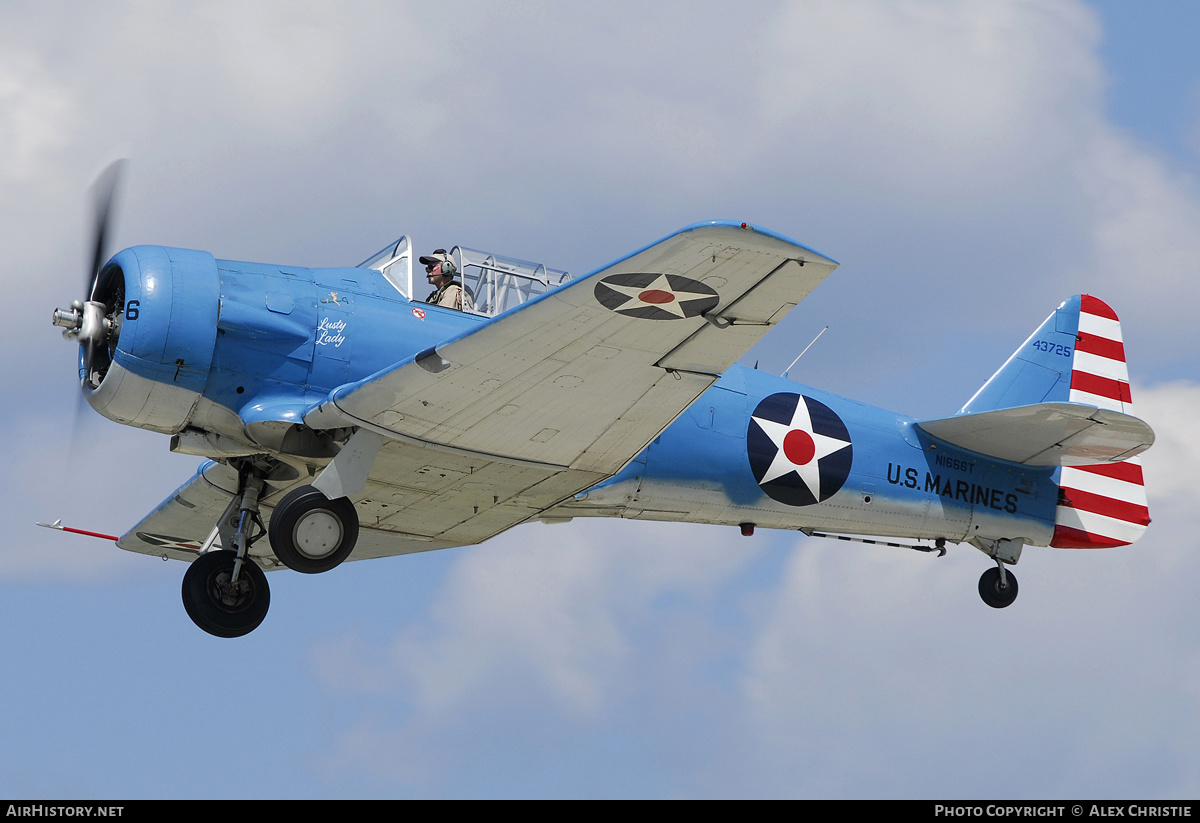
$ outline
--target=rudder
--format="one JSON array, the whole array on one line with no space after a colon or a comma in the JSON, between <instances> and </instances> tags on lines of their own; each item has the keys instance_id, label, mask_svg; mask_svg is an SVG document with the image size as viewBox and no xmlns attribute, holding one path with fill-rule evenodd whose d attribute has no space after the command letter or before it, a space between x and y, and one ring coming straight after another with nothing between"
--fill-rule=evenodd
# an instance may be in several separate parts
<instances>
[{"instance_id":1,"label":"rudder","mask_svg":"<svg viewBox=\"0 0 1200 823\"><path fill-rule=\"evenodd\" d=\"M1150 522L1140 458L1135 457L1121 463L1061 468L1059 480L1059 497L1051 546L1065 548L1103 548L1130 544L1140 537ZM1081 295L1068 401L1134 415L1120 323L1116 314L1104 301L1089 295Z\"/></svg>"}]
</instances>

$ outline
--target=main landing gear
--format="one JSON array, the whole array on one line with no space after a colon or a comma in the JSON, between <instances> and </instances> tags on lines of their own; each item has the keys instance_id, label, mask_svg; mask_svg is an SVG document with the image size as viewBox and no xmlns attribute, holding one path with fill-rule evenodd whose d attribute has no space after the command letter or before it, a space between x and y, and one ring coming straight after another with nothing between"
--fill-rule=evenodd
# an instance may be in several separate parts
<instances>
[{"instance_id":1,"label":"main landing gear","mask_svg":"<svg viewBox=\"0 0 1200 823\"><path fill-rule=\"evenodd\" d=\"M243 636L254 630L265 619L271 598L266 576L248 553L250 546L267 534L276 557L292 570L312 574L328 571L343 562L354 549L360 525L354 505L345 497L332 500L310 485L297 488L285 495L274 510L268 529L264 527L257 504L264 490L264 478L245 468L239 475L239 492L233 499L183 578L182 596L186 612L198 627L212 635L226 638ZM228 549L213 550L217 536Z\"/></svg>"},{"instance_id":2,"label":"main landing gear","mask_svg":"<svg viewBox=\"0 0 1200 823\"><path fill-rule=\"evenodd\" d=\"M261 624L269 607L270 594L265 574L248 555L249 547L265 533L258 509L258 500L264 488L263 478L242 470L239 477L239 493L235 496L205 543L200 555L189 567L183 578L182 595L185 610L197 626L209 634L227 638L243 636ZM233 549L209 550L223 531L223 545L229 545ZM236 529L230 533L230 524L236 521Z\"/></svg>"}]
</instances>

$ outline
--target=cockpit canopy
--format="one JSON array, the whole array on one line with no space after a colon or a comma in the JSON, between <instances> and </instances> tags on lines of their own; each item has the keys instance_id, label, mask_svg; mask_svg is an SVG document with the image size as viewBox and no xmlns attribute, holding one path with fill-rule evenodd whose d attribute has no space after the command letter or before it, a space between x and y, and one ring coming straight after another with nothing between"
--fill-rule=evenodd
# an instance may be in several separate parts
<instances>
[{"instance_id":1,"label":"cockpit canopy","mask_svg":"<svg viewBox=\"0 0 1200 823\"><path fill-rule=\"evenodd\" d=\"M458 271L457 275L470 297L470 306L463 309L470 313L491 317L524 303L534 297L568 282L572 278L568 272L548 268L544 265L478 250L455 246L450 252ZM414 293L425 285L414 281L414 255L410 238L402 237L357 266L380 272L394 288L410 300L423 301L424 295Z\"/></svg>"}]
</instances>

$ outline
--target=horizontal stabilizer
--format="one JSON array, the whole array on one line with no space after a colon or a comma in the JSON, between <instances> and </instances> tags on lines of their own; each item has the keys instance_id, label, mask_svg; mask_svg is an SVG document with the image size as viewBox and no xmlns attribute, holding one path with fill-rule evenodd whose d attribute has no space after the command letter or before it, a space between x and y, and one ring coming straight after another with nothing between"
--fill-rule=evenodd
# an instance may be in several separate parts
<instances>
[{"instance_id":1,"label":"horizontal stabilizer","mask_svg":"<svg viewBox=\"0 0 1200 823\"><path fill-rule=\"evenodd\" d=\"M1127 414L1078 403L1052 402L1007 408L920 422L918 426L929 434L962 448L1001 459L1032 466L1078 466L1120 462L1139 454L1153 444L1154 436L1150 427L1140 419Z\"/></svg>"}]
</instances>

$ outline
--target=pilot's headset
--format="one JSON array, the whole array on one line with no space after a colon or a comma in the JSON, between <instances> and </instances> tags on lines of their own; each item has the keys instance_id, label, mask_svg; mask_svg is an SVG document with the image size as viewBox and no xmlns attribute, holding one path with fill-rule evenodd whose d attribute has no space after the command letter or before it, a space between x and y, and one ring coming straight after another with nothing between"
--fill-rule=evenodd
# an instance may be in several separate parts
<instances>
[{"instance_id":1,"label":"pilot's headset","mask_svg":"<svg viewBox=\"0 0 1200 823\"><path fill-rule=\"evenodd\" d=\"M445 249L436 249L431 256L431 259L436 259L442 264L442 275L452 277L457 273L457 268L453 259Z\"/></svg>"}]
</instances>

